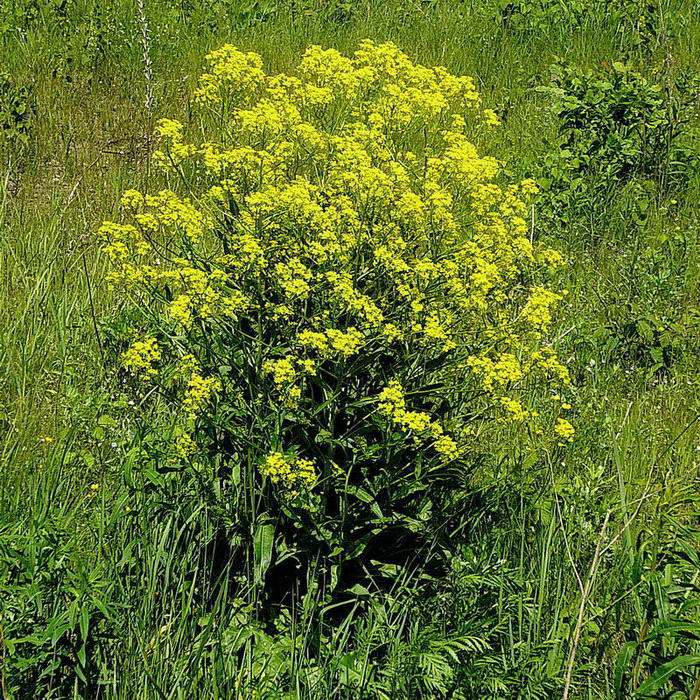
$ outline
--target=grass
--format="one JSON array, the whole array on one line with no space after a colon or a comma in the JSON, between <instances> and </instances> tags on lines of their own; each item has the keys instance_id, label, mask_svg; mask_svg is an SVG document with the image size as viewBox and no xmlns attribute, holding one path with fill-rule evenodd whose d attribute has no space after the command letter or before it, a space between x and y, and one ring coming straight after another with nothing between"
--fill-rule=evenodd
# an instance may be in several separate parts
<instances>
[{"instance_id":1,"label":"grass","mask_svg":"<svg viewBox=\"0 0 700 700\"><path fill-rule=\"evenodd\" d=\"M417 615L407 605L416 582L404 580L392 594L363 603L316 638L304 628L304 611L277 632L261 628L227 600L226 587L216 586L216 531L199 510L161 513L156 527L123 483L126 426L111 419L115 374L104 323L120 305L104 284L105 265L94 232L103 219L114 218L119 194L128 187L151 189L159 182L149 160L150 135L157 116L188 119L187 99L207 51L227 41L261 53L272 71L287 69L310 42L351 50L361 38L390 39L419 61L476 76L485 102L502 113L504 125L488 148L518 177L534 172L557 139L557 121L534 86L547 83L548 67L559 57L584 70L624 57L648 71L670 55L674 71L697 68L700 17L691 0L657 0L658 36L639 45L636 25L604 22L601 6L574 29L562 21L540 29L497 21L491 2L369 2L147 3L153 83L147 87L135 2L70 2L65 13L46 0L30 22L17 20L27 3L17 2L0 37L2 64L18 83L32 86L36 111L27 145L6 141L0 196L0 592L0 628L37 636L29 647L0 641L0 686L4 697L208 698L246 696L245 671L260 674L260 648L272 675L288 678L288 697L358 697L343 689L344 676L379 673L370 661L383 657L385 697L449 697L436 685L449 634L463 637L455 676L467 697L631 697L663 665L698 654L696 626L646 640L659 623L699 624L693 601L698 583L698 466L700 462L697 323L684 326L671 359L658 372L650 372L649 352L628 327L646 314L662 320L699 318L698 176L670 193L655 190L642 217L637 209L638 191L621 183L600 211L584 211L575 226L543 225L536 231L569 256L565 279L570 301L559 319L559 349L575 374L577 441L565 451L533 464L510 438L494 445L493 466L475 474L472 536L455 541L456 581L441 589L443 608L433 602ZM698 663L675 667L669 681L635 697L700 698ZM12 690L11 658L21 654L45 674ZM143 108L148 88L154 92L153 115ZM421 682L404 684L410 668L418 668ZM645 658L632 649L642 642L649 645Z\"/></svg>"}]
</instances>

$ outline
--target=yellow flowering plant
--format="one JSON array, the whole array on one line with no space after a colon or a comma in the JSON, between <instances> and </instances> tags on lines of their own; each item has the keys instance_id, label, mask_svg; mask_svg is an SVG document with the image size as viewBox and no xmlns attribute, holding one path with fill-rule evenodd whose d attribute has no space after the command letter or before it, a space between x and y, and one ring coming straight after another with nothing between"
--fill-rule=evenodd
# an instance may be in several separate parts
<instances>
[{"instance_id":1,"label":"yellow flowering plant","mask_svg":"<svg viewBox=\"0 0 700 700\"><path fill-rule=\"evenodd\" d=\"M471 78L414 63L392 43L363 42L351 56L311 45L290 74L267 75L260 56L227 45L212 53L194 96L196 119L188 126L166 119L159 123L156 159L169 186L153 195L129 190L123 196L124 222L105 222L100 231L111 265L109 283L123 292L143 328L137 340L120 355L124 368L164 398L178 438L153 457L157 469L190 469L211 482L232 526L260 569L270 567L270 558L253 551L270 526L289 556L327 561L332 589L379 535L407 531L428 538L433 502L456 502L489 431L504 423L544 448L570 442L575 430L548 395L565 393L570 378L545 336L563 292L547 288L550 270L563 262L557 252L534 245L526 219L526 201L537 190L533 182L504 183L497 160L480 154L477 145L499 122L494 112L484 108Z\"/></svg>"}]
</instances>

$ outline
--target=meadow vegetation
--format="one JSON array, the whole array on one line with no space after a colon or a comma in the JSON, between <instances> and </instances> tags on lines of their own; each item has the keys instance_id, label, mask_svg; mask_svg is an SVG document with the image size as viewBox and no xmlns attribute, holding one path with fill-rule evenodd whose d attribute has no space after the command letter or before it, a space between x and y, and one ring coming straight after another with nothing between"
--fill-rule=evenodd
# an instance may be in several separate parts
<instances>
[{"instance_id":1,"label":"meadow vegetation","mask_svg":"<svg viewBox=\"0 0 700 700\"><path fill-rule=\"evenodd\" d=\"M378 698L700 698L700 415L698 350L700 315L700 14L693 0L388 0L8 0L0 12L0 698Z\"/></svg>"}]
</instances>

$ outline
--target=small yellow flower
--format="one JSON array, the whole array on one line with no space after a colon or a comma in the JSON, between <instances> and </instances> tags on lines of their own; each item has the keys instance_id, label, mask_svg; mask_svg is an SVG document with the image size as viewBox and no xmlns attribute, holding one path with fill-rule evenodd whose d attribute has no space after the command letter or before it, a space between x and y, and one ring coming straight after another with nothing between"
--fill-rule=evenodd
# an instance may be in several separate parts
<instances>
[{"instance_id":1,"label":"small yellow flower","mask_svg":"<svg viewBox=\"0 0 700 700\"><path fill-rule=\"evenodd\" d=\"M139 377L150 379L158 374L158 369L153 366L161 359L161 353L157 342L155 338L148 336L140 340L136 341L121 355L121 359L123 367L135 375Z\"/></svg>"},{"instance_id":2,"label":"small yellow flower","mask_svg":"<svg viewBox=\"0 0 700 700\"><path fill-rule=\"evenodd\" d=\"M563 440L570 442L572 442L574 438L575 430L571 423L567 420L563 418L557 418L554 428L554 432Z\"/></svg>"},{"instance_id":3,"label":"small yellow flower","mask_svg":"<svg viewBox=\"0 0 700 700\"><path fill-rule=\"evenodd\" d=\"M204 378L197 372L193 372L188 382L183 401L183 408L189 420L195 420L202 412L205 406L222 388L221 382L214 377Z\"/></svg>"},{"instance_id":4,"label":"small yellow flower","mask_svg":"<svg viewBox=\"0 0 700 700\"><path fill-rule=\"evenodd\" d=\"M316 479L316 470L313 462L307 459L287 456L280 452L272 452L265 457L258 470L274 484L279 485L294 494L298 493L300 489L310 487Z\"/></svg>"}]
</instances>

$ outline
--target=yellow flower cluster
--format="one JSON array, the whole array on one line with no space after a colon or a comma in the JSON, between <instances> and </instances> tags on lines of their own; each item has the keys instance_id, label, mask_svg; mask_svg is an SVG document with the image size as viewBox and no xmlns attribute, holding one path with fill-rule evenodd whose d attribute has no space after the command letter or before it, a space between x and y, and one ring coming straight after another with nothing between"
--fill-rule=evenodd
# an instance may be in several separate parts
<instances>
[{"instance_id":1,"label":"yellow flower cluster","mask_svg":"<svg viewBox=\"0 0 700 700\"><path fill-rule=\"evenodd\" d=\"M569 371L558 359L555 352L551 348L543 347L538 350L531 353L531 359L534 366L547 377L558 381L564 386L569 386L571 382Z\"/></svg>"},{"instance_id":2,"label":"yellow flower cluster","mask_svg":"<svg viewBox=\"0 0 700 700\"><path fill-rule=\"evenodd\" d=\"M326 280L329 282L331 298L342 305L344 311L348 311L366 322L369 327L374 328L381 327L384 317L383 313L374 301L367 295L360 293L354 287L350 273L339 273L335 271L330 271L325 273Z\"/></svg>"},{"instance_id":3,"label":"yellow flower cluster","mask_svg":"<svg viewBox=\"0 0 700 700\"><path fill-rule=\"evenodd\" d=\"M221 381L213 377L205 378L196 372L193 372L187 384L183 400L183 408L189 420L195 420L199 414L203 411L206 405L216 393L222 389Z\"/></svg>"},{"instance_id":4,"label":"yellow flower cluster","mask_svg":"<svg viewBox=\"0 0 700 700\"><path fill-rule=\"evenodd\" d=\"M313 350L325 357L336 357L341 356L348 357L358 352L363 342L363 335L354 327L350 327L343 331L333 328L328 328L323 332L304 331L297 336L297 342L304 348Z\"/></svg>"},{"instance_id":5,"label":"yellow flower cluster","mask_svg":"<svg viewBox=\"0 0 700 700\"><path fill-rule=\"evenodd\" d=\"M276 360L269 360L264 363L263 368L264 371L273 375L273 381L278 385L283 385L294 381L297 376L294 359L289 357Z\"/></svg>"},{"instance_id":6,"label":"yellow flower cluster","mask_svg":"<svg viewBox=\"0 0 700 700\"><path fill-rule=\"evenodd\" d=\"M159 150L154 151L153 158L155 163L164 167L177 165L194 154L195 150L194 146L190 144L185 144L183 140L183 127L181 123L175 120L165 119L161 119L156 130L156 134L163 142L168 144L167 152Z\"/></svg>"},{"instance_id":7,"label":"yellow flower cluster","mask_svg":"<svg viewBox=\"0 0 700 700\"><path fill-rule=\"evenodd\" d=\"M310 487L316 479L316 470L314 464L311 460L295 457L290 458L279 452L272 452L266 456L259 466L260 473L271 480L274 484L278 484L282 486L293 495L298 493L302 489Z\"/></svg>"},{"instance_id":8,"label":"yellow flower cluster","mask_svg":"<svg viewBox=\"0 0 700 700\"><path fill-rule=\"evenodd\" d=\"M297 258L292 258L285 262L280 262L275 265L275 270L276 280L283 291L283 295L288 299L300 298L303 299L309 295L310 291L309 282L311 278L311 271Z\"/></svg>"},{"instance_id":9,"label":"yellow flower cluster","mask_svg":"<svg viewBox=\"0 0 700 700\"><path fill-rule=\"evenodd\" d=\"M461 450L453 438L445 434L441 425L432 419L428 413L421 411L412 411L406 410L406 400L404 390L399 382L392 380L384 390L378 396L378 409L380 413L386 416L396 425L410 434L418 444L425 441L430 443L442 461L450 461L460 456Z\"/></svg>"},{"instance_id":10,"label":"yellow flower cluster","mask_svg":"<svg viewBox=\"0 0 700 700\"><path fill-rule=\"evenodd\" d=\"M525 360L519 359L511 352L486 354L468 357L464 364L479 379L484 390L503 411L503 421L521 423L531 419L536 422L535 433L539 435L544 434L540 412L524 408L521 398L502 393L521 386L526 378L536 373L553 383L566 387L571 383L568 369L560 363L553 349L545 347L530 352ZM568 441L573 440L574 428L567 422L571 433L565 436ZM554 435L562 437L558 427L558 422L554 426ZM570 407L569 404L563 404L561 408Z\"/></svg>"},{"instance_id":11,"label":"yellow flower cluster","mask_svg":"<svg viewBox=\"0 0 700 700\"><path fill-rule=\"evenodd\" d=\"M524 377L525 371L522 365L512 353L500 353L493 359L487 355L479 356L471 356L467 358L466 364L481 380L485 390L491 392L498 387L506 387L512 383L517 382Z\"/></svg>"},{"instance_id":12,"label":"yellow flower cluster","mask_svg":"<svg viewBox=\"0 0 700 700\"><path fill-rule=\"evenodd\" d=\"M144 196L134 190L129 190L122 199L123 204L132 210L137 226L105 222L98 232L105 243L104 248L114 266L107 277L111 286L127 289L168 289L176 294L167 307L170 317L184 328L190 328L195 320L214 321L236 316L250 305L248 298L232 284L232 276L226 269L229 263L228 257L222 256L205 270L189 258L171 258L166 266L149 241L166 231L169 236L178 237L188 248L196 244L203 235L208 224L205 217L186 198L182 199L167 189L154 196ZM149 211L137 213L140 206L149 207ZM152 260L144 259L150 252Z\"/></svg>"},{"instance_id":13,"label":"yellow flower cluster","mask_svg":"<svg viewBox=\"0 0 700 700\"><path fill-rule=\"evenodd\" d=\"M174 457L173 461L184 460L191 456L196 451L196 444L191 435L187 433L185 433L176 437L174 444Z\"/></svg>"},{"instance_id":14,"label":"yellow flower cluster","mask_svg":"<svg viewBox=\"0 0 700 700\"><path fill-rule=\"evenodd\" d=\"M120 356L122 365L125 369L137 376L145 379L152 378L158 374L158 369L154 367L154 364L161 360L161 353L156 339L152 337L147 337L136 341Z\"/></svg>"},{"instance_id":15,"label":"yellow flower cluster","mask_svg":"<svg viewBox=\"0 0 700 700\"><path fill-rule=\"evenodd\" d=\"M531 294L523 310L523 317L532 327L538 331L543 331L547 329L551 323L552 319L552 310L555 304L563 298L563 296L542 287L537 286L532 289Z\"/></svg>"},{"instance_id":16,"label":"yellow flower cluster","mask_svg":"<svg viewBox=\"0 0 700 700\"><path fill-rule=\"evenodd\" d=\"M522 422L527 418L533 414L524 408L519 400L506 396L499 397L499 401L508 416L508 420L516 422Z\"/></svg>"},{"instance_id":17,"label":"yellow flower cluster","mask_svg":"<svg viewBox=\"0 0 700 700\"><path fill-rule=\"evenodd\" d=\"M222 98L221 89L225 88L234 94L256 88L264 79L264 74L262 70L262 61L259 55L251 52L247 53L242 52L232 45L228 44L208 54L207 59L211 67L211 73L205 73L200 78L198 89L195 93L195 100L204 103L220 102Z\"/></svg>"},{"instance_id":18,"label":"yellow flower cluster","mask_svg":"<svg viewBox=\"0 0 700 700\"><path fill-rule=\"evenodd\" d=\"M571 442L576 431L569 421L563 418L559 417L556 421L554 428L555 433L561 438L560 446L564 445L566 441Z\"/></svg>"},{"instance_id":19,"label":"yellow flower cluster","mask_svg":"<svg viewBox=\"0 0 700 700\"><path fill-rule=\"evenodd\" d=\"M312 375L316 372L317 366L316 362L309 358L296 358L292 355L276 360L266 360L263 364L263 372L271 375L274 385L282 400L282 405L288 407L296 407L302 393L302 388L298 380L304 375Z\"/></svg>"}]
</instances>

